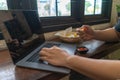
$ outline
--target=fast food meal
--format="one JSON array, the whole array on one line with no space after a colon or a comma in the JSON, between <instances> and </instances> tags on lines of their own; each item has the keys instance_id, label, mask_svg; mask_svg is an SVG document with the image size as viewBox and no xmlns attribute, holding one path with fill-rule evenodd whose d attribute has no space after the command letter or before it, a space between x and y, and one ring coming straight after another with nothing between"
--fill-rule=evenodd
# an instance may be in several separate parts
<instances>
[{"instance_id":1,"label":"fast food meal","mask_svg":"<svg viewBox=\"0 0 120 80\"><path fill-rule=\"evenodd\" d=\"M80 38L78 34L76 33L78 32L73 31L72 27L70 27L64 30L65 31L60 31L55 34L57 36L63 41L66 42L79 42Z\"/></svg>"},{"instance_id":2,"label":"fast food meal","mask_svg":"<svg viewBox=\"0 0 120 80\"><path fill-rule=\"evenodd\" d=\"M80 36L75 32L69 32L71 33L67 33L65 37L72 38L76 38Z\"/></svg>"}]
</instances>

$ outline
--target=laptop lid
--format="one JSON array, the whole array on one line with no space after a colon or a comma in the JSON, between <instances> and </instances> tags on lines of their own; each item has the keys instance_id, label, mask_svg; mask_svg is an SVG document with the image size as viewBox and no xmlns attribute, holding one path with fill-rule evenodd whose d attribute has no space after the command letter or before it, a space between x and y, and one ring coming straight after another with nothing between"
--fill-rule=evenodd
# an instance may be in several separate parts
<instances>
[{"instance_id":1,"label":"laptop lid","mask_svg":"<svg viewBox=\"0 0 120 80\"><path fill-rule=\"evenodd\" d=\"M38 16L38 12L35 10L8 10L4 11L6 10L1 10L0 13L0 23L1 27L0 27L6 41L6 42L14 63L16 63L27 55L39 46L45 42L45 39L43 34L40 20Z\"/></svg>"}]
</instances>

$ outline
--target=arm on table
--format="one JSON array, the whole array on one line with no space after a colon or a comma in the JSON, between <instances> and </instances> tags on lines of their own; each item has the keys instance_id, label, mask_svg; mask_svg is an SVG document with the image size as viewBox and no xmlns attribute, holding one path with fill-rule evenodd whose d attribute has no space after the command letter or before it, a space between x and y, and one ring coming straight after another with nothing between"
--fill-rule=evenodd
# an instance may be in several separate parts
<instances>
[{"instance_id":1,"label":"arm on table","mask_svg":"<svg viewBox=\"0 0 120 80\"><path fill-rule=\"evenodd\" d=\"M120 79L120 61L108 60L100 60L87 58L76 56L71 56L67 58L67 62L66 67L70 68L87 76L92 78L96 80L113 80Z\"/></svg>"}]
</instances>

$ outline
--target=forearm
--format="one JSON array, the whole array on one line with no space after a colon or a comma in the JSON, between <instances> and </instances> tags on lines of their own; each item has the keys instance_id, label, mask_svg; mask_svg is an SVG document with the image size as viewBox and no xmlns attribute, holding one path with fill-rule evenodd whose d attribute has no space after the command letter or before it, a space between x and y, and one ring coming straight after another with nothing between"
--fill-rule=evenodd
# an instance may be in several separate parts
<instances>
[{"instance_id":1,"label":"forearm","mask_svg":"<svg viewBox=\"0 0 120 80\"><path fill-rule=\"evenodd\" d=\"M96 80L96 79L99 80L113 80L120 79L120 63L119 61L115 61L101 60L92 59L76 56L72 56L68 58L67 61L67 67L72 69L83 74Z\"/></svg>"},{"instance_id":2,"label":"forearm","mask_svg":"<svg viewBox=\"0 0 120 80\"><path fill-rule=\"evenodd\" d=\"M114 41L118 41L119 39L117 35L115 30L112 28L108 28L110 29L102 30L95 30L94 37L95 39L105 41L111 42Z\"/></svg>"}]
</instances>

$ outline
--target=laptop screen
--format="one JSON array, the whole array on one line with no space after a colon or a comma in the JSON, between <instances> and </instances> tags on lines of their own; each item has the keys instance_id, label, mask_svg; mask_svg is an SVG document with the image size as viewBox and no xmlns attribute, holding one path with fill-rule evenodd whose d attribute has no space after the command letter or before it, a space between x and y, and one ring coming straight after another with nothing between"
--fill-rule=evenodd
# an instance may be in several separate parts
<instances>
[{"instance_id":1,"label":"laptop screen","mask_svg":"<svg viewBox=\"0 0 120 80\"><path fill-rule=\"evenodd\" d=\"M40 20L38 16L38 12L35 10L30 10L32 11L28 10L27 11L17 10L9 10L3 11L4 10L0 11L0 28L3 34L6 41L6 42L14 63L15 63L26 56L27 55L36 48L43 43L44 43L45 40L44 37L42 30L41 24Z\"/></svg>"}]
</instances>

